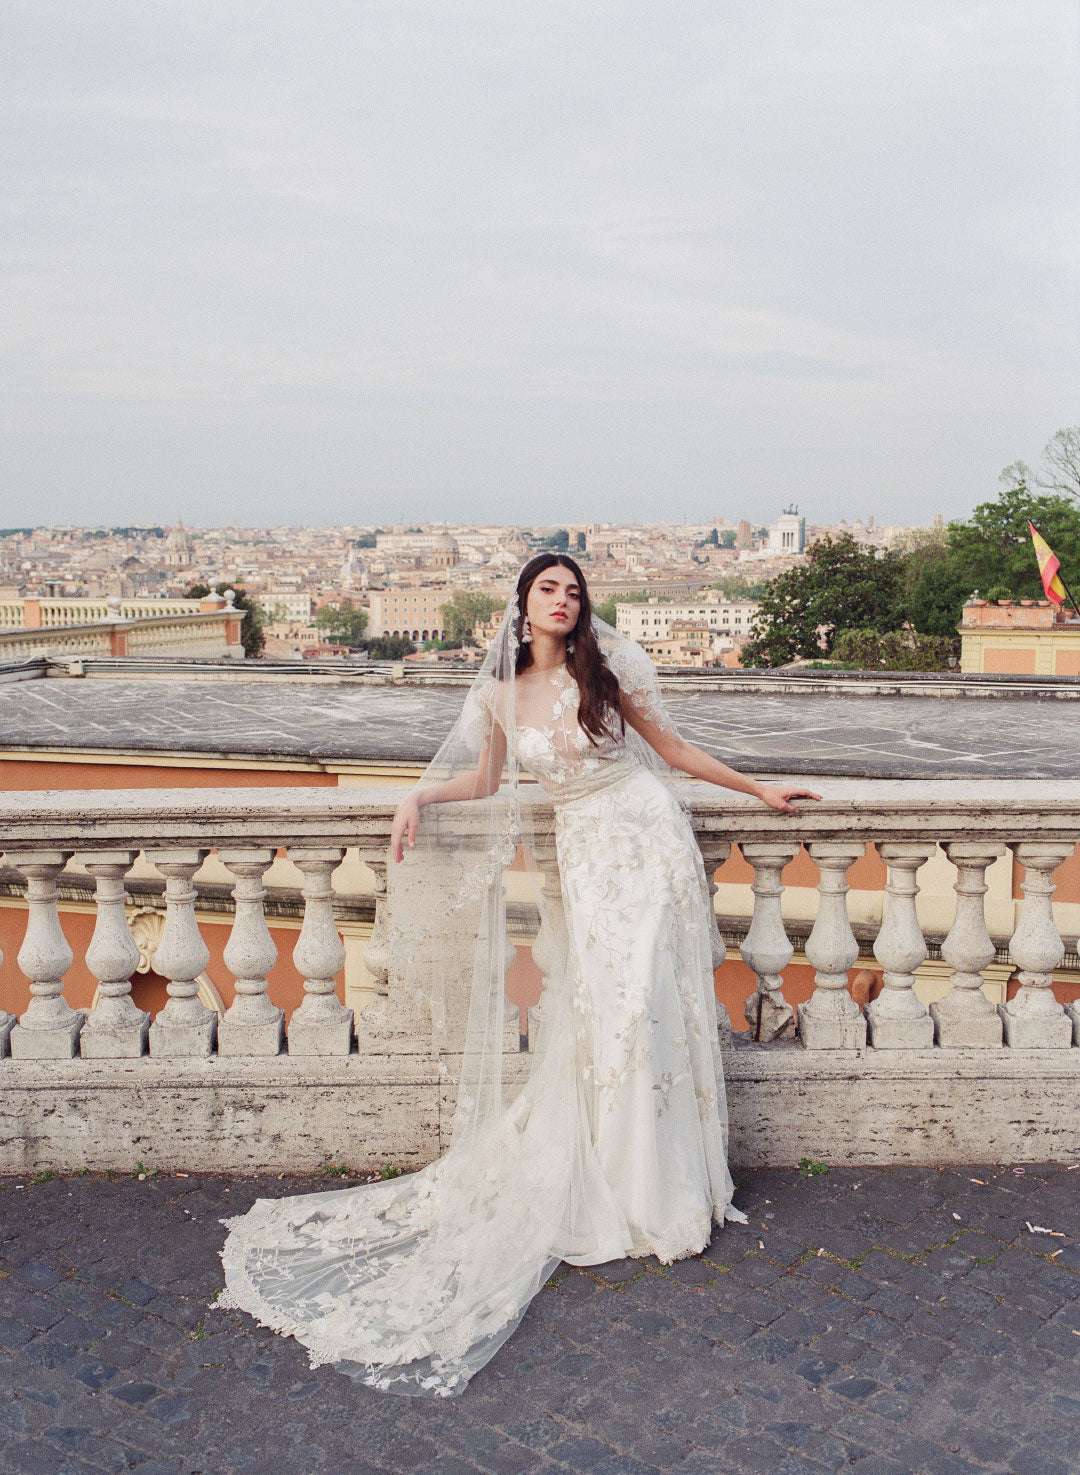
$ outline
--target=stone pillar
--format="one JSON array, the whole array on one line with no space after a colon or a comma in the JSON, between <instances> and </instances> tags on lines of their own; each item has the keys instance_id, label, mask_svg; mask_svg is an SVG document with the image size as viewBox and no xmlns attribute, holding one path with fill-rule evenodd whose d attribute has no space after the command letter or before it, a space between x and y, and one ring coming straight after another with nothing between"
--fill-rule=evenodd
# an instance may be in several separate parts
<instances>
[{"instance_id":1,"label":"stone pillar","mask_svg":"<svg viewBox=\"0 0 1080 1475\"><path fill-rule=\"evenodd\" d=\"M207 968L210 956L200 933L195 914L196 891L191 879L208 853L204 850L180 848L148 853L148 857L165 877L166 920L154 956L154 968L168 979L168 1001L151 1026L148 1036L151 1056L202 1057L212 1055L216 1039L218 1019L216 1011L203 1005L197 998L199 974Z\"/></svg>"},{"instance_id":2,"label":"stone pillar","mask_svg":"<svg viewBox=\"0 0 1080 1475\"><path fill-rule=\"evenodd\" d=\"M942 946L942 955L953 970L950 992L929 1007L934 1022L936 1043L943 1047L1001 1047L1003 1035L1002 1019L982 991L982 972L995 958L995 948L985 923L983 898L986 892L985 871L1005 850L1004 845L987 842L949 842L944 847L949 860L957 867L958 875L954 887L957 897L955 920Z\"/></svg>"},{"instance_id":3,"label":"stone pillar","mask_svg":"<svg viewBox=\"0 0 1080 1475\"><path fill-rule=\"evenodd\" d=\"M916 879L917 870L937 851L934 843L879 843L878 852L888 869L884 918L874 945L875 956L883 966L883 992L868 1004L866 1012L870 1044L875 1048L930 1048L934 1042L934 1022L914 992L915 972L928 953L917 915L916 900L919 889Z\"/></svg>"},{"instance_id":4,"label":"stone pillar","mask_svg":"<svg viewBox=\"0 0 1080 1475\"><path fill-rule=\"evenodd\" d=\"M726 947L716 918L714 898L718 888L714 872L730 857L731 843L725 840L719 840L708 834L698 834L697 839L702 854L706 878L712 958L712 965L714 972L722 966L726 957ZM718 1031L721 1040L726 1047L731 1044L732 1024L725 1005L717 999L716 1003Z\"/></svg>"},{"instance_id":5,"label":"stone pillar","mask_svg":"<svg viewBox=\"0 0 1080 1475\"><path fill-rule=\"evenodd\" d=\"M302 1056L349 1055L353 1036L353 1012L336 998L335 976L345 964L345 950L335 924L331 876L341 863L345 852L341 847L321 848L289 848L289 858L304 875L303 897L305 903L303 925L292 955L295 966L304 979L305 998L289 1020L288 1047L290 1055ZM385 905L385 866L384 862L382 886ZM385 994L385 969L381 988Z\"/></svg>"},{"instance_id":6,"label":"stone pillar","mask_svg":"<svg viewBox=\"0 0 1080 1475\"><path fill-rule=\"evenodd\" d=\"M1073 844L1029 843L1016 845L1013 855L1025 866L1024 899L1020 919L1010 943L1010 954L1019 969L1020 990L1013 999L997 1007L1003 1023L1005 1043L1013 1048L1068 1048L1072 1045L1073 1021L1052 993L1052 971L1064 957L1064 946L1054 920L1051 898L1056 888L1052 878L1054 870L1073 855Z\"/></svg>"},{"instance_id":7,"label":"stone pillar","mask_svg":"<svg viewBox=\"0 0 1080 1475\"><path fill-rule=\"evenodd\" d=\"M236 916L222 957L235 979L235 998L218 1025L218 1054L222 1056L276 1056L284 1046L284 1014L268 997L266 976L277 960L277 951L266 924L263 903L266 893L261 881L276 852L269 848L223 850L218 857L237 879L233 892Z\"/></svg>"},{"instance_id":8,"label":"stone pillar","mask_svg":"<svg viewBox=\"0 0 1080 1475\"><path fill-rule=\"evenodd\" d=\"M10 1031L11 1055L17 1059L73 1058L77 1053L79 1036L86 1014L71 1009L62 995L62 979L74 959L59 921L57 879L71 854L67 851L44 850L7 853L7 860L26 877L28 916L24 940L17 957L20 969L30 981L31 1000L26 1011Z\"/></svg>"},{"instance_id":9,"label":"stone pillar","mask_svg":"<svg viewBox=\"0 0 1080 1475\"><path fill-rule=\"evenodd\" d=\"M138 1008L131 999L131 976L141 957L127 922L124 878L136 858L137 850L91 853L82 858L88 873L95 877L97 911L93 937L84 957L87 966L100 983L98 1005L89 1012L80 1039L80 1052L86 1058L140 1057L147 1052L150 1014Z\"/></svg>"},{"instance_id":10,"label":"stone pillar","mask_svg":"<svg viewBox=\"0 0 1080 1475\"><path fill-rule=\"evenodd\" d=\"M782 871L798 852L798 845L769 843L745 843L740 846L744 859L754 867L755 877L752 888L755 899L752 921L741 948L741 956L756 975L756 992L747 1002L744 1013L753 1040L764 1042L779 1038L795 1038L795 1013L782 994L782 972L793 956L793 948L784 928L781 911Z\"/></svg>"},{"instance_id":11,"label":"stone pillar","mask_svg":"<svg viewBox=\"0 0 1080 1475\"><path fill-rule=\"evenodd\" d=\"M848 889L846 874L851 865L864 854L864 846L856 842L816 842L809 846L809 853L820 872L817 915L804 949L808 960L815 969L815 993L799 1009L798 1032L804 1046L810 1049L865 1049L867 1032L866 1019L847 989L848 971L858 958L858 945L851 928L846 901Z\"/></svg>"}]
</instances>

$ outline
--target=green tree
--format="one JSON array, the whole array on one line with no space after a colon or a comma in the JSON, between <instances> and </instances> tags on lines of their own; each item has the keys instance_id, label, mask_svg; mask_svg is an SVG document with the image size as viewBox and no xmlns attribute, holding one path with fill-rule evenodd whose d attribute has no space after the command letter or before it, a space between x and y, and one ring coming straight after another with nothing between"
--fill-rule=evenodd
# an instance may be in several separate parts
<instances>
[{"instance_id":1,"label":"green tree","mask_svg":"<svg viewBox=\"0 0 1080 1475\"><path fill-rule=\"evenodd\" d=\"M540 543L541 548L564 552L568 551L569 545L569 532L565 529L558 529Z\"/></svg>"},{"instance_id":2,"label":"green tree","mask_svg":"<svg viewBox=\"0 0 1080 1475\"><path fill-rule=\"evenodd\" d=\"M760 609L740 658L744 666L781 666L801 657L811 659L831 653L837 632L843 629L869 629L883 632L899 629L905 618L902 560L895 553L863 547L848 533L835 540L827 538L810 546L805 563L785 572L767 585L760 598Z\"/></svg>"},{"instance_id":3,"label":"green tree","mask_svg":"<svg viewBox=\"0 0 1080 1475\"><path fill-rule=\"evenodd\" d=\"M391 636L371 637L366 643L367 652L372 659L398 660L407 655L414 653L416 648L411 639Z\"/></svg>"},{"instance_id":4,"label":"green tree","mask_svg":"<svg viewBox=\"0 0 1080 1475\"><path fill-rule=\"evenodd\" d=\"M759 600L771 581L752 579L741 573L734 572L722 576L710 583L709 588L718 591L727 599L744 599Z\"/></svg>"},{"instance_id":5,"label":"green tree","mask_svg":"<svg viewBox=\"0 0 1080 1475\"><path fill-rule=\"evenodd\" d=\"M948 638L955 637L961 619L963 604L973 591L970 578L949 557L926 565L916 577L909 601L910 619L914 629L924 635Z\"/></svg>"},{"instance_id":6,"label":"green tree","mask_svg":"<svg viewBox=\"0 0 1080 1475\"><path fill-rule=\"evenodd\" d=\"M321 607L316 613L315 620L316 627L326 633L332 640L353 648L361 648L364 644L363 636L367 625L367 612L360 607L349 604L328 604Z\"/></svg>"},{"instance_id":7,"label":"green tree","mask_svg":"<svg viewBox=\"0 0 1080 1475\"><path fill-rule=\"evenodd\" d=\"M1043 598L1044 592L1030 536L1029 521L1033 523L1059 558L1065 581L1071 585L1080 573L1080 508L1070 497L1054 492L1035 493L1030 489L1028 468L1018 461L1000 473L1004 489L995 500L979 504L968 521L951 523L949 529L950 564L962 573L968 592L976 588L985 592L997 586L1009 590L1012 598Z\"/></svg>"},{"instance_id":8,"label":"green tree","mask_svg":"<svg viewBox=\"0 0 1080 1475\"><path fill-rule=\"evenodd\" d=\"M579 530L575 536L575 551L583 554L586 550L586 536L584 531Z\"/></svg>"},{"instance_id":9,"label":"green tree","mask_svg":"<svg viewBox=\"0 0 1080 1475\"><path fill-rule=\"evenodd\" d=\"M234 607L245 612L241 625L241 642L247 658L261 657L265 647L265 630L266 616L262 606L249 595L240 584L221 581L213 587L216 594L223 595L228 588L234 591ZM194 583L183 596L189 599L203 599L211 592L210 586L204 583Z\"/></svg>"},{"instance_id":10,"label":"green tree","mask_svg":"<svg viewBox=\"0 0 1080 1475\"><path fill-rule=\"evenodd\" d=\"M442 615L445 639L451 642L470 640L477 625L484 623L499 606L499 602L487 594L458 589L442 608Z\"/></svg>"},{"instance_id":11,"label":"green tree","mask_svg":"<svg viewBox=\"0 0 1080 1475\"><path fill-rule=\"evenodd\" d=\"M914 671L948 670L950 659L958 654L959 640L954 631L950 637L924 634L909 630L885 631L848 629L837 633L832 654L838 663L865 670Z\"/></svg>"}]
</instances>

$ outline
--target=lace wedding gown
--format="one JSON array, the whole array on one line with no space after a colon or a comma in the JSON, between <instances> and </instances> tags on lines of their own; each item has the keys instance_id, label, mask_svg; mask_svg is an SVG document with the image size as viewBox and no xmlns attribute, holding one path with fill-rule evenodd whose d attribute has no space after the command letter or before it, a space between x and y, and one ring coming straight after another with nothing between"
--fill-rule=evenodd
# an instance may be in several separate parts
<instances>
[{"instance_id":1,"label":"lace wedding gown","mask_svg":"<svg viewBox=\"0 0 1080 1475\"><path fill-rule=\"evenodd\" d=\"M369 1385L410 1393L457 1394L514 1330L532 1297L560 1262L587 1264L653 1254L666 1263L705 1247L714 1222L746 1218L731 1206L733 1187L726 1160L727 1118L712 970L711 907L704 869L688 818L665 781L649 766L647 746L632 732L593 744L577 723L578 686L565 667L535 675L508 728L511 755L540 782L552 802L562 893L562 966L549 975L536 1019L533 1068L515 1100L480 1132L457 1137L440 1161L397 1181L256 1202L247 1215L221 1221L230 1231L222 1253L226 1285L215 1306L239 1308L306 1345L313 1367L325 1362ZM477 705L498 711L498 683L491 682Z\"/></svg>"}]
</instances>

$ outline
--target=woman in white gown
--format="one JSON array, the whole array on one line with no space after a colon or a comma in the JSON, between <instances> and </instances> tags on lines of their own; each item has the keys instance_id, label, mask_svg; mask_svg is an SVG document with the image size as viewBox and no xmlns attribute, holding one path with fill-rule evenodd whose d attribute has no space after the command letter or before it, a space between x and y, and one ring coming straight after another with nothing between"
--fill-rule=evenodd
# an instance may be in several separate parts
<instances>
[{"instance_id":1,"label":"woman in white gown","mask_svg":"<svg viewBox=\"0 0 1080 1475\"><path fill-rule=\"evenodd\" d=\"M493 646L454 729L420 784L397 809L391 843L402 876L391 915L400 975L431 1008L433 1054L458 1084L451 1146L437 1162L400 1180L257 1202L246 1215L222 1221L230 1229L222 1254L226 1286L214 1305L241 1309L307 1346L312 1367L327 1361L363 1383L404 1393L458 1394L517 1326L531 1298L562 1260L582 1265L647 1254L668 1262L704 1249L715 1223L746 1219L733 1207L712 959L713 915L704 869L687 814L666 780L674 770L745 793L787 813L808 789L763 785L734 771L680 738L663 707L654 669L643 651L592 616L582 570L566 555L542 554L524 567ZM530 893L541 922L544 992L530 1023L529 1067L523 1083L505 1084L506 871L513 863L527 889L537 842L518 776L523 769L540 783L553 808L561 897L553 904L536 883ZM438 938L466 926L477 939L471 980L446 979ZM449 807L421 818L429 805Z\"/></svg>"}]
</instances>

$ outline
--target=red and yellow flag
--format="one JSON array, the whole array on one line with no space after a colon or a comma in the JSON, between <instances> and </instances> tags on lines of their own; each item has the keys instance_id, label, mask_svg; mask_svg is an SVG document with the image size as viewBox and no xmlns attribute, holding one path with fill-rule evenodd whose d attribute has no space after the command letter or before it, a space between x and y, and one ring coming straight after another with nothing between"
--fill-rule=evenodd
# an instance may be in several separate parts
<instances>
[{"instance_id":1,"label":"red and yellow flag","mask_svg":"<svg viewBox=\"0 0 1080 1475\"><path fill-rule=\"evenodd\" d=\"M1033 524L1029 522L1032 540L1038 563L1043 586L1048 599L1057 605L1063 603L1066 597L1066 590L1058 572L1060 565L1057 557Z\"/></svg>"}]
</instances>

